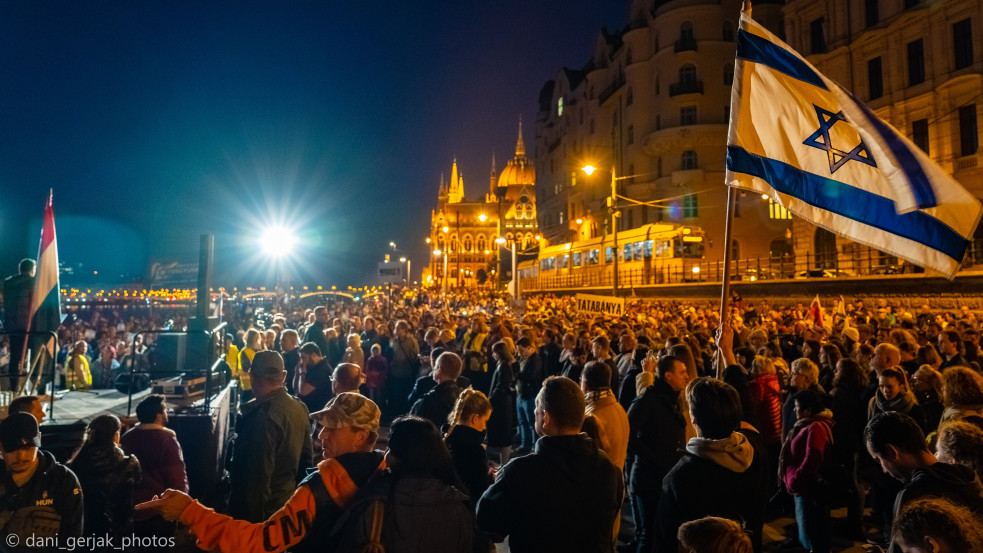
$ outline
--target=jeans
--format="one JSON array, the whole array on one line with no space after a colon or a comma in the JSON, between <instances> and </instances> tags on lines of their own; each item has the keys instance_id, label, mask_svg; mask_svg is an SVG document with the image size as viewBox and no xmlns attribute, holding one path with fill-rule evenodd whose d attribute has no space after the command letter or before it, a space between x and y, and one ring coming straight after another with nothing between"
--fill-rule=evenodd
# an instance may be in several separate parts
<instances>
[{"instance_id":1,"label":"jeans","mask_svg":"<svg viewBox=\"0 0 983 553\"><path fill-rule=\"evenodd\" d=\"M811 497L795 495L794 499L796 524L798 528L799 540L802 545L813 553L827 553L831 552L830 533L830 519L829 507Z\"/></svg>"},{"instance_id":2,"label":"jeans","mask_svg":"<svg viewBox=\"0 0 983 553\"><path fill-rule=\"evenodd\" d=\"M535 443L536 438L535 433L535 416L534 412L535 406L535 398L524 399L520 397L517 402L518 422L521 440L521 447L527 449L532 449Z\"/></svg>"},{"instance_id":3,"label":"jeans","mask_svg":"<svg viewBox=\"0 0 983 553\"><path fill-rule=\"evenodd\" d=\"M636 553L650 553L654 551L656 539L655 532L656 515L661 493L651 493L637 494L633 496L633 504L637 510L637 514L635 534L637 542L636 548Z\"/></svg>"}]
</instances>

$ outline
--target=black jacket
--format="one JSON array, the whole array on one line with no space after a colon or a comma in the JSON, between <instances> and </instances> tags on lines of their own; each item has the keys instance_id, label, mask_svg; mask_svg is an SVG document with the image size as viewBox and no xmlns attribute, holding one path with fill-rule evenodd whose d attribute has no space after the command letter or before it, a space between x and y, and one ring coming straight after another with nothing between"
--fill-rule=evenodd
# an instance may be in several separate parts
<instances>
[{"instance_id":1,"label":"black jacket","mask_svg":"<svg viewBox=\"0 0 983 553\"><path fill-rule=\"evenodd\" d=\"M374 518L374 505L381 505L381 523L380 540L383 550L387 553L465 553L472 550L473 544L474 521L468 495L435 478L421 475L407 475L400 477L385 472L380 478L374 479L356 495L342 517L334 527L331 537L326 544L322 543L320 550L344 553L365 551L370 540Z\"/></svg>"},{"instance_id":2,"label":"black jacket","mask_svg":"<svg viewBox=\"0 0 983 553\"><path fill-rule=\"evenodd\" d=\"M10 547L10 541L3 543L9 553L32 553L38 549L26 546L26 538L32 535L37 538L58 537L61 544L65 544L67 538L81 536L83 529L83 498L78 479L68 467L57 462L52 454L39 450L38 455L39 464L34 474L22 487L18 488L7 470L0 471L0 535L6 536L11 534L19 536L19 546Z\"/></svg>"},{"instance_id":3,"label":"black jacket","mask_svg":"<svg viewBox=\"0 0 983 553\"><path fill-rule=\"evenodd\" d=\"M445 440L453 462L456 473L465 486L474 503L478 500L491 483L488 467L488 461L486 451L482 444L484 439L484 433L464 425L456 425Z\"/></svg>"},{"instance_id":4,"label":"black jacket","mask_svg":"<svg viewBox=\"0 0 983 553\"><path fill-rule=\"evenodd\" d=\"M613 550L613 526L623 500L623 478L621 473L585 434L568 436L546 436L537 441L533 454L514 459L501 468L495 483L491 485L477 504L477 528L499 538L509 537L510 550L515 553L554 551L609 552Z\"/></svg>"},{"instance_id":5,"label":"black jacket","mask_svg":"<svg viewBox=\"0 0 983 553\"><path fill-rule=\"evenodd\" d=\"M968 508L979 516L983 511L983 490L980 482L973 470L965 466L938 462L933 465L914 470L909 480L895 498L894 507L894 518L898 517L906 505L917 499L930 496L944 498L954 503ZM889 553L901 552L895 541L891 545Z\"/></svg>"},{"instance_id":6,"label":"black jacket","mask_svg":"<svg viewBox=\"0 0 983 553\"><path fill-rule=\"evenodd\" d=\"M533 353L527 358L521 360L516 386L519 397L523 399L531 399L535 398L539 391L545 378L542 361L538 353Z\"/></svg>"},{"instance_id":7,"label":"black jacket","mask_svg":"<svg viewBox=\"0 0 983 553\"><path fill-rule=\"evenodd\" d=\"M432 374L428 374L418 378L415 382L408 397L408 402L411 407L414 404L437 385L433 378ZM464 376L460 376L457 380L457 384L462 390L472 386L470 379Z\"/></svg>"},{"instance_id":8,"label":"black jacket","mask_svg":"<svg viewBox=\"0 0 983 553\"><path fill-rule=\"evenodd\" d=\"M563 349L553 341L544 345L539 348L539 354L541 357L544 371L546 376L555 376L560 374L562 370L562 366L559 359Z\"/></svg>"},{"instance_id":9,"label":"black jacket","mask_svg":"<svg viewBox=\"0 0 983 553\"><path fill-rule=\"evenodd\" d=\"M682 449L685 445L685 420L679 406L678 395L663 379L656 378L654 384L648 387L634 400L628 411L630 434L628 448L636 457L630 478L631 489L634 494L645 494L658 496L661 491L663 478L682 456Z\"/></svg>"},{"instance_id":10,"label":"black jacket","mask_svg":"<svg viewBox=\"0 0 983 553\"><path fill-rule=\"evenodd\" d=\"M448 418L462 390L454 380L438 384L413 404L409 413L429 420L439 429L448 423Z\"/></svg>"},{"instance_id":11,"label":"black jacket","mask_svg":"<svg viewBox=\"0 0 983 553\"><path fill-rule=\"evenodd\" d=\"M492 408L492 413L487 425L488 445L492 447L503 447L511 445L514 434L514 426L516 409L515 372L513 364L500 360L492 376L489 398Z\"/></svg>"},{"instance_id":12,"label":"black jacket","mask_svg":"<svg viewBox=\"0 0 983 553\"><path fill-rule=\"evenodd\" d=\"M763 519L766 500L767 478L766 470L767 460L763 442L759 434L752 430L740 430L753 449L753 458L749 466L742 472L723 466L712 460L686 452L665 477L656 518L656 527L658 551L678 551L677 530L682 523L708 516L718 516L744 523L752 538L756 551L761 552Z\"/></svg>"},{"instance_id":13,"label":"black jacket","mask_svg":"<svg viewBox=\"0 0 983 553\"><path fill-rule=\"evenodd\" d=\"M119 447L89 447L83 448L69 466L75 473L81 485L84 499L84 528L87 536L122 536L131 534L133 517L133 491L135 483L141 479L141 470L139 462L134 455L125 455Z\"/></svg>"}]
</instances>

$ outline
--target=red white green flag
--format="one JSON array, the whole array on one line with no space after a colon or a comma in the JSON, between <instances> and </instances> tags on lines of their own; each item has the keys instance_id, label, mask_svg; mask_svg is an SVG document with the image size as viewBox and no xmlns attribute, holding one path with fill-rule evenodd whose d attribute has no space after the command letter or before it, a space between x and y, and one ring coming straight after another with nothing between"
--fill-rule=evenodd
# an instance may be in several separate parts
<instances>
[{"instance_id":1,"label":"red white green flag","mask_svg":"<svg viewBox=\"0 0 983 553\"><path fill-rule=\"evenodd\" d=\"M46 206L37 261L38 269L32 298L30 316L30 331L56 331L61 322L60 299L59 268L57 246L53 208L53 193L49 193L49 198Z\"/></svg>"}]
</instances>

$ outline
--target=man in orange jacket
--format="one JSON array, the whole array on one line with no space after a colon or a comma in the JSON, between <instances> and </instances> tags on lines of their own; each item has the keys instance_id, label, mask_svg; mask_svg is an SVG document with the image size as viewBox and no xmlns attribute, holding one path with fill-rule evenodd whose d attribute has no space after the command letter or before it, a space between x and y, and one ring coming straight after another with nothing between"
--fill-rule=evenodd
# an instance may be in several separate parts
<instances>
[{"instance_id":1,"label":"man in orange jacket","mask_svg":"<svg viewBox=\"0 0 983 553\"><path fill-rule=\"evenodd\" d=\"M330 400L323 409L310 415L321 427L319 434L324 459L317 465L317 470L304 479L289 500L266 521L254 523L233 519L204 506L183 492L168 489L158 498L136 506L138 510L155 509L167 520L179 520L197 536L199 549L219 550L225 553L278 553L288 550L301 553L320 550L347 503L372 475L384 468L384 453L374 449L378 436L380 410L374 402L360 394L345 392Z\"/></svg>"}]
</instances>

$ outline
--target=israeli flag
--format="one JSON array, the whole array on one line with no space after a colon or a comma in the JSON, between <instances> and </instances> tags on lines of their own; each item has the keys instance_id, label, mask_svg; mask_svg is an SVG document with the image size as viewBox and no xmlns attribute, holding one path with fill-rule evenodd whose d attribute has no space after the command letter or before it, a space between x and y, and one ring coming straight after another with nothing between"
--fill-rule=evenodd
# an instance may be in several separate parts
<instances>
[{"instance_id":1,"label":"israeli flag","mask_svg":"<svg viewBox=\"0 0 983 553\"><path fill-rule=\"evenodd\" d=\"M769 195L795 215L832 232L944 274L949 280L955 275L981 216L981 203L901 133L876 117L869 108L822 74L797 53L743 12L741 18L729 125L726 184Z\"/></svg>"}]
</instances>

